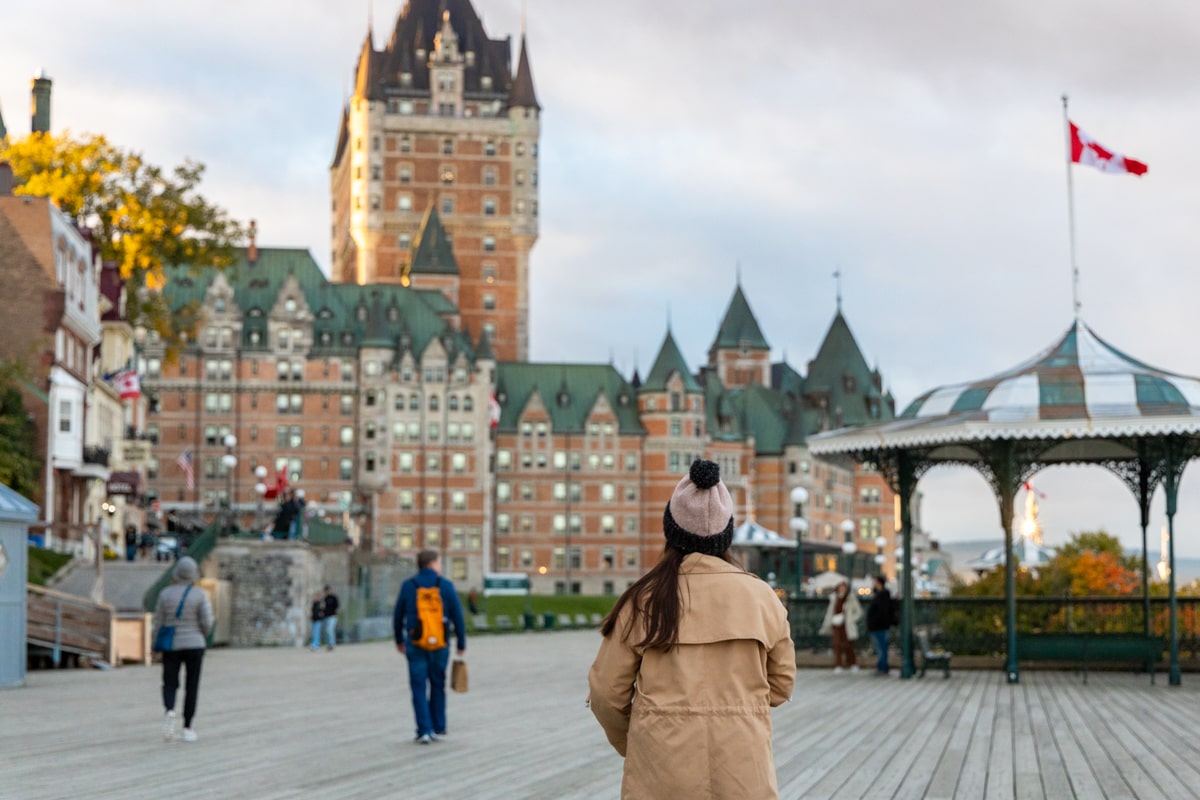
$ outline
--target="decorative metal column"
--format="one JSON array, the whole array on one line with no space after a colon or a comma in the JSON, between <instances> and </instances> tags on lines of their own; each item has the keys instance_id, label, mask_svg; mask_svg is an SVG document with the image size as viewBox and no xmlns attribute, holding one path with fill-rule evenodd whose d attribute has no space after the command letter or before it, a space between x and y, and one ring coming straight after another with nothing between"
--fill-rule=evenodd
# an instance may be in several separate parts
<instances>
[{"instance_id":1,"label":"decorative metal column","mask_svg":"<svg viewBox=\"0 0 1200 800\"><path fill-rule=\"evenodd\" d=\"M899 498L900 512L901 536L903 549L903 559L899 559L902 597L901 640L902 661L901 668L901 679L911 679L915 673L912 648L913 622L915 608L913 592L912 559L912 528L911 499L915 490L917 477L912 457L905 451L900 451L896 455L895 487Z\"/></svg>"},{"instance_id":2,"label":"decorative metal column","mask_svg":"<svg viewBox=\"0 0 1200 800\"><path fill-rule=\"evenodd\" d=\"M1169 664L1169 684L1173 686L1181 685L1181 671L1179 662L1178 624L1177 609L1174 518L1177 511L1179 480L1186 462L1181 456L1179 442L1174 436L1167 441L1163 486L1166 502L1166 510L1168 525L1168 550L1169 636L1170 659Z\"/></svg>"}]
</instances>

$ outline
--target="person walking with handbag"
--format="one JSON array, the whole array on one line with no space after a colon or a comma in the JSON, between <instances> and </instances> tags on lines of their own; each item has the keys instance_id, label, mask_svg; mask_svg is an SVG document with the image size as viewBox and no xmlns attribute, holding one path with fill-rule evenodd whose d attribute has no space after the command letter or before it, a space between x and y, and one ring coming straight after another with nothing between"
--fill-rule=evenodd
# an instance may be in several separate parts
<instances>
[{"instance_id":1,"label":"person walking with handbag","mask_svg":"<svg viewBox=\"0 0 1200 800\"><path fill-rule=\"evenodd\" d=\"M417 556L418 574L402 583L394 611L393 624L397 650L407 657L409 675L416 726L416 744L429 744L447 736L445 681L449 654L449 625L453 626L456 638L457 656L461 658L466 650L465 625L462 609L454 584L440 575L440 559L437 551L423 550Z\"/></svg>"},{"instance_id":2,"label":"person walking with handbag","mask_svg":"<svg viewBox=\"0 0 1200 800\"><path fill-rule=\"evenodd\" d=\"M773 751L770 709L790 700L795 678L796 658L786 611L768 584L733 562L730 549L733 531L732 500L714 461L696 461L675 489L663 516L665 550L657 565L625 591L601 626L603 641L588 676L588 704L614 749L625 758L622 786L622 798L778 798Z\"/></svg>"},{"instance_id":3,"label":"person walking with handbag","mask_svg":"<svg viewBox=\"0 0 1200 800\"><path fill-rule=\"evenodd\" d=\"M863 615L861 604L847 582L841 581L832 595L819 633L832 636L834 659L834 674L842 674L847 667L851 672L859 672L855 647L859 632L859 623Z\"/></svg>"},{"instance_id":4,"label":"person walking with handbag","mask_svg":"<svg viewBox=\"0 0 1200 800\"><path fill-rule=\"evenodd\" d=\"M155 617L154 648L162 653L162 695L164 710L162 728L164 740L171 741L175 738L176 716L175 708L181 667L185 669L184 723L181 740L192 743L198 738L193 728L202 663L208 636L214 625L213 611L206 593L193 585L199 576L198 567L194 559L185 556L176 563L173 574L173 583L160 592Z\"/></svg>"}]
</instances>

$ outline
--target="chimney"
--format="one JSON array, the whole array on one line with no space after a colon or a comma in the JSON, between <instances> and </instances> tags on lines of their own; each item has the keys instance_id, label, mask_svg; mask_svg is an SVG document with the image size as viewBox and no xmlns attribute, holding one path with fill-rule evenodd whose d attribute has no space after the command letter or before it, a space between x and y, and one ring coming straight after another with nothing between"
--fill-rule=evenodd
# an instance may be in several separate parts
<instances>
[{"instance_id":1,"label":"chimney","mask_svg":"<svg viewBox=\"0 0 1200 800\"><path fill-rule=\"evenodd\" d=\"M8 161L4 160L0 160L0 197L12 196L13 191L13 173L12 168Z\"/></svg>"},{"instance_id":2,"label":"chimney","mask_svg":"<svg viewBox=\"0 0 1200 800\"><path fill-rule=\"evenodd\" d=\"M52 82L43 69L40 74L32 79L31 128L31 133L50 133L50 105Z\"/></svg>"},{"instance_id":3,"label":"chimney","mask_svg":"<svg viewBox=\"0 0 1200 800\"><path fill-rule=\"evenodd\" d=\"M248 234L249 242L247 258L250 264L256 264L258 257L258 251L256 241L257 228L255 219L249 220L249 232Z\"/></svg>"}]
</instances>

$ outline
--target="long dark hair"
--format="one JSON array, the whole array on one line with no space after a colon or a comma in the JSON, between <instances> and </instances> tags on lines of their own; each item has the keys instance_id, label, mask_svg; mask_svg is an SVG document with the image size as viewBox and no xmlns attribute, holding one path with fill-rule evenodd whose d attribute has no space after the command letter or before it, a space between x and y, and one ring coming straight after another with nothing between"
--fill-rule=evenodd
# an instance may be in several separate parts
<instances>
[{"instance_id":1,"label":"long dark hair","mask_svg":"<svg viewBox=\"0 0 1200 800\"><path fill-rule=\"evenodd\" d=\"M639 616L643 619L646 633L644 639L632 645L644 648L660 648L667 652L677 643L682 600L679 583L679 572L686 554L668 543L659 562L624 592L602 623L600 631L605 638L614 632L618 618L626 604L632 603L632 612L621 635L623 639L629 636L635 621ZM740 567L728 549L719 558Z\"/></svg>"}]
</instances>

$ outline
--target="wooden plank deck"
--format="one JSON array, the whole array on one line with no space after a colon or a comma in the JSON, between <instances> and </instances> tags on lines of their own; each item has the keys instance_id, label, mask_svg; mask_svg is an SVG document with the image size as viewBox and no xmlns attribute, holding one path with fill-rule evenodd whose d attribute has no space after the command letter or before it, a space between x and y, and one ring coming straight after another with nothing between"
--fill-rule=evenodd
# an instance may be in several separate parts
<instances>
[{"instance_id":1,"label":"wooden plank deck","mask_svg":"<svg viewBox=\"0 0 1200 800\"><path fill-rule=\"evenodd\" d=\"M528 799L617 798L622 760L611 751L585 705L586 673L599 639L594 631L479 636L470 642L471 693L449 696L450 740L428 746L415 746L404 660L389 643L345 646L332 653L292 649L214 650L205 661L195 744L162 743L159 733L159 668L29 673L26 688L0 691L0 800L76 797L113 798L360 798L431 797ZM1007 686L1000 672L956 672L949 681L937 677L908 681L803 670L792 702L775 712L777 766L782 798L932 798L937 799L1200 798L1200 676L1186 675L1183 687L1151 686L1145 676L1093 672L1088 687L1073 673L1024 672L1020 686Z\"/></svg>"}]
</instances>

